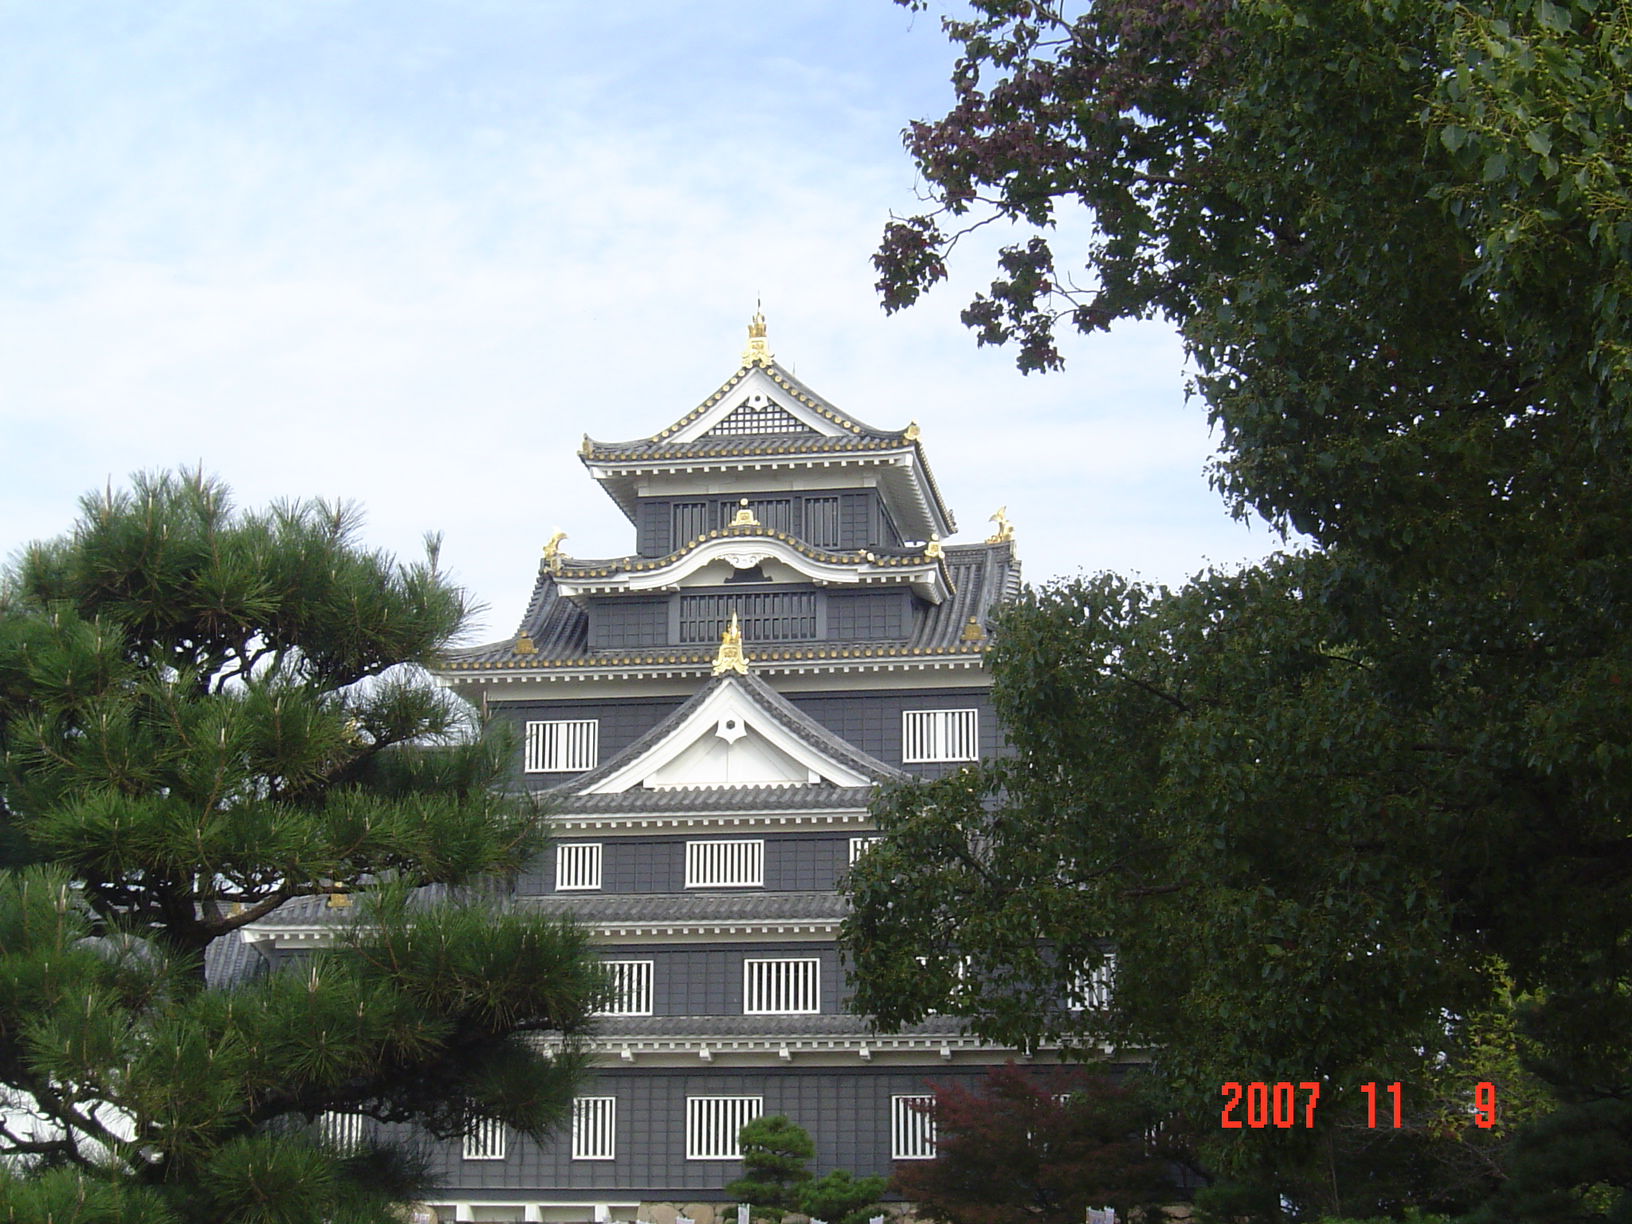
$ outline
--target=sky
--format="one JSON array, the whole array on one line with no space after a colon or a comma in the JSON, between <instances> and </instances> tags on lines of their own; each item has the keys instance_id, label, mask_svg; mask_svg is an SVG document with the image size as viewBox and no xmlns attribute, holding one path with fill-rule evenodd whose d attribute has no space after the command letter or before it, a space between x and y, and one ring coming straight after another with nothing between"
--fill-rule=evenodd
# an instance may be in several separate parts
<instances>
[{"instance_id":1,"label":"sky","mask_svg":"<svg viewBox=\"0 0 1632 1224\"><path fill-rule=\"evenodd\" d=\"M505 637L521 616L543 542L559 527L574 557L619 556L633 549L633 529L577 461L579 440L644 438L688 412L734 372L758 301L778 360L842 411L883 429L919 422L927 456L966 542L985 538L990 513L1006 505L1029 581L1110 569L1172 584L1204 568L1260 558L1279 543L1265 525L1233 522L1205 475L1215 443L1198 400L1186 400L1183 350L1157 322L1067 342L1064 373L1021 377L1007 350L977 347L957 312L990 277L996 226L957 255L952 283L894 317L879 309L870 259L887 216L918 211L918 183L899 136L907 121L945 112L952 53L935 17L880 0L666 0L371 0L0 0L0 507L0 557L71 526L80 496L139 471L202 465L249 507L288 497L348 498L365 509L364 542L412 558L427 531L442 533L442 565L487 608L474 639ZM1062 265L1089 232L1071 218L1058 237Z\"/></svg>"}]
</instances>

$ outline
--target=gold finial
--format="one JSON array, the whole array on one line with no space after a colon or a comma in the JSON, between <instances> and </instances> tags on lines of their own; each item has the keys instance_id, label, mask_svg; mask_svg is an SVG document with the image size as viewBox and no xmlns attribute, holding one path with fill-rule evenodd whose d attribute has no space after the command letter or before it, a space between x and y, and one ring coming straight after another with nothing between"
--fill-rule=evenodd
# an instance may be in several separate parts
<instances>
[{"instance_id":1,"label":"gold finial","mask_svg":"<svg viewBox=\"0 0 1632 1224\"><path fill-rule=\"evenodd\" d=\"M737 613L733 612L729 624L722 633L719 649L713 664L712 674L717 677L729 671L744 675L748 674L747 661L744 654Z\"/></svg>"},{"instance_id":2,"label":"gold finial","mask_svg":"<svg viewBox=\"0 0 1632 1224\"><path fill-rule=\"evenodd\" d=\"M583 434L581 445L579 449L579 454L587 456L592 452L593 444L587 432Z\"/></svg>"},{"instance_id":3,"label":"gold finial","mask_svg":"<svg viewBox=\"0 0 1632 1224\"><path fill-rule=\"evenodd\" d=\"M561 542L568 537L567 532L557 529L543 547L543 560L550 573L555 574L559 573L565 555L561 548Z\"/></svg>"},{"instance_id":4,"label":"gold finial","mask_svg":"<svg viewBox=\"0 0 1632 1224\"><path fill-rule=\"evenodd\" d=\"M1015 537L1014 528L1007 515L1005 505L992 515L988 520L997 524L997 528L991 536L987 539L986 543L1003 543L1013 541Z\"/></svg>"},{"instance_id":5,"label":"gold finial","mask_svg":"<svg viewBox=\"0 0 1632 1224\"><path fill-rule=\"evenodd\" d=\"M766 339L766 325L764 317L756 301L756 312L748 326L748 345L744 351L742 359L745 366L757 365L763 367L771 365L773 358Z\"/></svg>"},{"instance_id":6,"label":"gold finial","mask_svg":"<svg viewBox=\"0 0 1632 1224\"><path fill-rule=\"evenodd\" d=\"M961 640L965 642L974 642L983 640L986 635L977 617L970 617L961 634Z\"/></svg>"},{"instance_id":7,"label":"gold finial","mask_svg":"<svg viewBox=\"0 0 1632 1224\"><path fill-rule=\"evenodd\" d=\"M903 434L904 441L913 442L918 440L920 436L920 427L916 421L911 421Z\"/></svg>"},{"instance_id":8,"label":"gold finial","mask_svg":"<svg viewBox=\"0 0 1632 1224\"><path fill-rule=\"evenodd\" d=\"M740 507L735 514L730 525L734 527L757 527L761 525L749 507L749 500L745 497L740 500Z\"/></svg>"},{"instance_id":9,"label":"gold finial","mask_svg":"<svg viewBox=\"0 0 1632 1224\"><path fill-rule=\"evenodd\" d=\"M518 655L536 655L538 651L530 635L526 634L520 634L513 645L514 653Z\"/></svg>"},{"instance_id":10,"label":"gold finial","mask_svg":"<svg viewBox=\"0 0 1632 1224\"><path fill-rule=\"evenodd\" d=\"M348 908L352 906L352 898L349 893L341 892L330 892L327 897L326 907L335 909Z\"/></svg>"},{"instance_id":11,"label":"gold finial","mask_svg":"<svg viewBox=\"0 0 1632 1224\"><path fill-rule=\"evenodd\" d=\"M938 559L942 557L944 552L940 537L937 533L931 533L930 538L924 549L924 556L930 559Z\"/></svg>"}]
</instances>

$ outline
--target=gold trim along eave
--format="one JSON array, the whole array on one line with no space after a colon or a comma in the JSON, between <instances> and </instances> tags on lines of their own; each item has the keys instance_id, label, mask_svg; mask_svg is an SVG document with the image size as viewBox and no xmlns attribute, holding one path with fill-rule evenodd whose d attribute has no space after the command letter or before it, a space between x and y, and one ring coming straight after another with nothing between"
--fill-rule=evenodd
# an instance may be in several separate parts
<instances>
[{"instance_id":1,"label":"gold trim along eave","mask_svg":"<svg viewBox=\"0 0 1632 1224\"><path fill-rule=\"evenodd\" d=\"M640 660L607 664L582 659L494 660L442 665L431 670L440 683L450 688L471 687L496 682L578 682L618 679L707 679L712 669L711 655L686 663ZM985 645L972 651L967 643L955 648L903 648L899 654L853 651L847 656L774 657L755 655L754 669L760 676L915 671L986 670Z\"/></svg>"}]
</instances>

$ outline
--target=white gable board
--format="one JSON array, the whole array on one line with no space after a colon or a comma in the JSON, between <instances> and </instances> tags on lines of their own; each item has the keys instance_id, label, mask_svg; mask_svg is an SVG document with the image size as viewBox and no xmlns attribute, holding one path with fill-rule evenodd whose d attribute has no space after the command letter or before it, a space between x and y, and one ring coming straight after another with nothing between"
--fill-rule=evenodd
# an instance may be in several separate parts
<instances>
[{"instance_id":1,"label":"white gable board","mask_svg":"<svg viewBox=\"0 0 1632 1224\"><path fill-rule=\"evenodd\" d=\"M735 684L726 683L711 694L665 738L605 778L579 793L598 794L618 793L639 787L658 789L826 784L842 787L868 786L872 779L828 757L779 723Z\"/></svg>"}]
</instances>

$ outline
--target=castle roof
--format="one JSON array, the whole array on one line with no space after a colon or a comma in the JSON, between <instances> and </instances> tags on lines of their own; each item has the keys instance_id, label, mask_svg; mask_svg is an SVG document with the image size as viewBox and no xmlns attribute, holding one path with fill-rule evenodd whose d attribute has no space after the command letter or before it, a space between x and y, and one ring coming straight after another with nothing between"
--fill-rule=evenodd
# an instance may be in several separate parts
<instances>
[{"instance_id":1,"label":"castle roof","mask_svg":"<svg viewBox=\"0 0 1632 1224\"><path fill-rule=\"evenodd\" d=\"M940 560L946 571L948 594L938 605L914 600L907 637L896 641L746 643L749 661L757 672L792 671L859 660L931 661L950 656L979 656L989 644L989 620L997 605L1019 593L1020 571L1012 541L945 546ZM557 576L545 568L539 573L529 605L515 634L507 639L451 652L438 671L451 682L484 679L496 672L522 674L569 669L614 669L636 674L657 669L676 674L706 675L713 659L715 646L664 646L638 650L596 650L588 644L589 613L564 596ZM598 562L578 561L577 565L611 570L629 558Z\"/></svg>"},{"instance_id":2,"label":"castle roof","mask_svg":"<svg viewBox=\"0 0 1632 1224\"><path fill-rule=\"evenodd\" d=\"M845 414L779 365L764 344L764 320L756 316L743 365L706 399L671 424L647 438L613 442L584 438L579 457L629 518L634 520L642 482L651 476L720 471L747 472L820 463L828 469L851 466L872 471L905 532L925 537L953 535L957 526L928 467L915 422L897 430L880 429Z\"/></svg>"}]
</instances>

